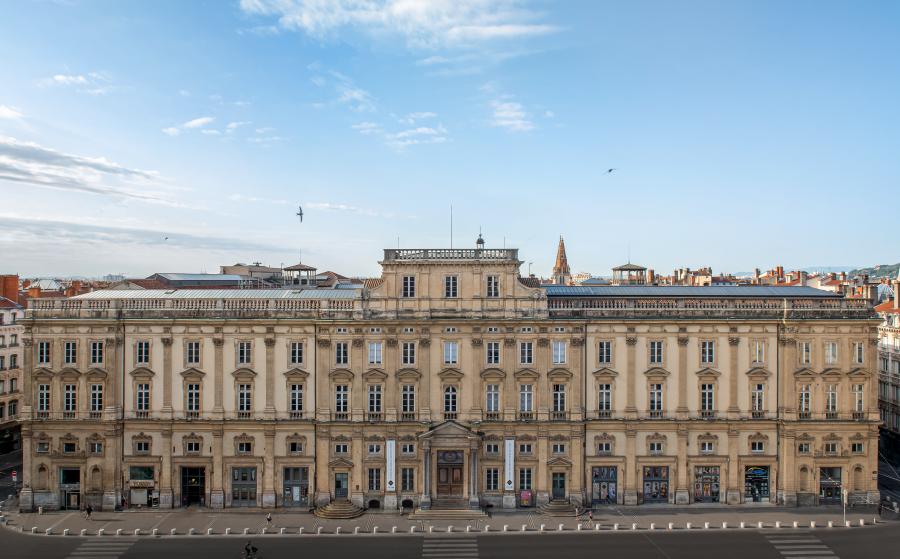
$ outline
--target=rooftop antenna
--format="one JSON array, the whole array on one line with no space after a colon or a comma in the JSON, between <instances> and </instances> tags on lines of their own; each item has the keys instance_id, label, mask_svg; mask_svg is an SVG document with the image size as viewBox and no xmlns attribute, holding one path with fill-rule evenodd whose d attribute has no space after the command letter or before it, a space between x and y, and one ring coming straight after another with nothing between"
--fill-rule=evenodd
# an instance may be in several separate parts
<instances>
[{"instance_id":1,"label":"rooftop antenna","mask_svg":"<svg viewBox=\"0 0 900 559\"><path fill-rule=\"evenodd\" d=\"M400 247L400 236L397 236L397 248L399 251Z\"/></svg>"},{"instance_id":2,"label":"rooftop antenna","mask_svg":"<svg viewBox=\"0 0 900 559\"><path fill-rule=\"evenodd\" d=\"M452 250L453 246L453 207L451 203L450 208L450 247Z\"/></svg>"},{"instance_id":3,"label":"rooftop antenna","mask_svg":"<svg viewBox=\"0 0 900 559\"><path fill-rule=\"evenodd\" d=\"M627 244L627 263L630 264L630 240Z\"/></svg>"}]
</instances>

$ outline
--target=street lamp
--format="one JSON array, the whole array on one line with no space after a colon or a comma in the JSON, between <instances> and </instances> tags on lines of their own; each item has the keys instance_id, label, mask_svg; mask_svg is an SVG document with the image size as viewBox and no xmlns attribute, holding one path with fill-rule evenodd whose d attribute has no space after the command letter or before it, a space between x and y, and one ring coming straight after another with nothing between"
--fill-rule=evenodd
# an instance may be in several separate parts
<instances>
[{"instance_id":1,"label":"street lamp","mask_svg":"<svg viewBox=\"0 0 900 559\"><path fill-rule=\"evenodd\" d=\"M843 513L843 517L844 525L846 525L846 510L848 498L848 492L846 489L842 489L842 493Z\"/></svg>"}]
</instances>

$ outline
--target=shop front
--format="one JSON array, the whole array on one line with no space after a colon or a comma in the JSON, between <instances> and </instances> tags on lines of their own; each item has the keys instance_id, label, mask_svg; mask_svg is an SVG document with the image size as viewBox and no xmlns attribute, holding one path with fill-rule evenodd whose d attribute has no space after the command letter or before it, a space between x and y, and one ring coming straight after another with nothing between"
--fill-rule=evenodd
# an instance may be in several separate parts
<instances>
[{"instance_id":1,"label":"shop front","mask_svg":"<svg viewBox=\"0 0 900 559\"><path fill-rule=\"evenodd\" d=\"M257 506L257 467L232 467L232 507L253 507Z\"/></svg>"},{"instance_id":2,"label":"shop front","mask_svg":"<svg viewBox=\"0 0 900 559\"><path fill-rule=\"evenodd\" d=\"M81 505L81 472L80 468L60 468L59 473L59 480L60 510L78 510Z\"/></svg>"},{"instance_id":3,"label":"shop front","mask_svg":"<svg viewBox=\"0 0 900 559\"><path fill-rule=\"evenodd\" d=\"M616 504L617 500L617 466L594 466L591 471L592 487L592 503L597 504Z\"/></svg>"},{"instance_id":4,"label":"shop front","mask_svg":"<svg viewBox=\"0 0 900 559\"><path fill-rule=\"evenodd\" d=\"M183 508L193 505L205 506L205 468L201 467L181 466L181 499Z\"/></svg>"},{"instance_id":5,"label":"shop front","mask_svg":"<svg viewBox=\"0 0 900 559\"><path fill-rule=\"evenodd\" d=\"M769 466L747 466L745 469L745 487L744 496L745 502L769 502L770 494L770 470Z\"/></svg>"},{"instance_id":6,"label":"shop front","mask_svg":"<svg viewBox=\"0 0 900 559\"><path fill-rule=\"evenodd\" d=\"M669 466L645 466L642 468L643 478L643 503L663 503L668 502L669 492Z\"/></svg>"},{"instance_id":7,"label":"shop front","mask_svg":"<svg viewBox=\"0 0 900 559\"><path fill-rule=\"evenodd\" d=\"M285 507L300 507L309 505L309 467L283 467L283 486L282 505Z\"/></svg>"},{"instance_id":8,"label":"shop front","mask_svg":"<svg viewBox=\"0 0 900 559\"><path fill-rule=\"evenodd\" d=\"M141 508L158 506L158 492L155 491L155 470L154 466L129 466L129 493L127 502L129 507L134 508Z\"/></svg>"},{"instance_id":9,"label":"shop front","mask_svg":"<svg viewBox=\"0 0 900 559\"><path fill-rule=\"evenodd\" d=\"M820 504L840 504L842 501L842 471L841 467L820 467L819 486L819 500Z\"/></svg>"},{"instance_id":10,"label":"shop front","mask_svg":"<svg viewBox=\"0 0 900 559\"><path fill-rule=\"evenodd\" d=\"M694 502L701 502L706 503L719 502L720 498L720 466L695 466L694 471Z\"/></svg>"}]
</instances>

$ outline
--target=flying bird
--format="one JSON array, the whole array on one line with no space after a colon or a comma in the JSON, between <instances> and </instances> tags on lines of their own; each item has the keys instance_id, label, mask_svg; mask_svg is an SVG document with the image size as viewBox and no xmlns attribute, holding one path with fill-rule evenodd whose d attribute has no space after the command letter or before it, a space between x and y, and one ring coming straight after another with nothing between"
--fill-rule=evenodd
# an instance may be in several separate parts
<instances>
[{"instance_id":1,"label":"flying bird","mask_svg":"<svg viewBox=\"0 0 900 559\"><path fill-rule=\"evenodd\" d=\"M610 168L606 171L605 175L606 175L610 174L616 170L616 168Z\"/></svg>"},{"instance_id":2,"label":"flying bird","mask_svg":"<svg viewBox=\"0 0 900 559\"><path fill-rule=\"evenodd\" d=\"M303 214L302 206L298 206L298 210L296 214L299 218L301 223L303 222L303 218L304 212Z\"/></svg>"}]
</instances>

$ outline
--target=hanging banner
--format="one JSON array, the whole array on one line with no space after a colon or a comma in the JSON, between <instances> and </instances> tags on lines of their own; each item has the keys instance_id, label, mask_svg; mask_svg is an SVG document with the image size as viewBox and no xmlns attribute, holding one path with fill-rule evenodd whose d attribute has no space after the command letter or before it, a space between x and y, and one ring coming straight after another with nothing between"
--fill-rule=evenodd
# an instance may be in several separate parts
<instances>
[{"instance_id":1,"label":"hanging banner","mask_svg":"<svg viewBox=\"0 0 900 559\"><path fill-rule=\"evenodd\" d=\"M386 492L393 492L396 490L395 475L395 440L391 439L386 441Z\"/></svg>"},{"instance_id":2,"label":"hanging banner","mask_svg":"<svg viewBox=\"0 0 900 559\"><path fill-rule=\"evenodd\" d=\"M504 491L514 491L514 486L513 478L514 472L514 461L515 439L506 439L505 442L504 456L505 460L504 485Z\"/></svg>"}]
</instances>

